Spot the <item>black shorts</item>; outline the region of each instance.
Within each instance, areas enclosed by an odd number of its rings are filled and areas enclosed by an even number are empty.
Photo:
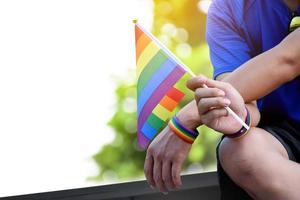
[[[262,114],[261,120],[258,126],[274,136],[285,148],[288,153],[290,160],[300,163],[300,124],[290,120],[274,115],[268,115]],[[221,193],[221,200],[245,200],[252,199],[244,190],[233,182],[223,169],[220,164],[218,155],[219,143],[217,147],[217,163],[218,175]],[[224,138],[223,136],[221,140]]]

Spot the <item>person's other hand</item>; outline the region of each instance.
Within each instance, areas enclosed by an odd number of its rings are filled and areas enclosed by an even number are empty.
[[[144,166],[144,170],[147,181],[150,186],[159,188],[164,193],[170,190],[179,188],[182,184],[180,174],[182,166],[191,148],[191,144],[184,141],[171,131],[168,125],[151,143],[148,148]],[[177,114],[177,116],[181,123],[192,130],[196,128],[201,125],[199,115],[197,109],[196,102],[192,101],[180,110]]]
[[[228,83],[220,81],[216,81],[205,77],[206,76],[200,76],[191,78],[187,83],[187,87],[195,92],[195,99],[197,103],[199,115],[202,123],[215,130],[222,133],[227,134],[232,134],[236,132],[241,129],[242,125],[227,112],[224,106],[228,106],[243,120],[245,120],[247,113],[245,106],[244,100],[236,89]],[[204,83],[208,88],[203,87]]]
[[[151,188],[157,187],[162,193],[166,193],[170,190],[179,188],[182,184],[180,174],[182,166],[191,148],[191,144],[186,142],[181,139],[171,131],[168,125],[152,142],[148,147],[147,154],[145,160],[144,171],[147,181]]]

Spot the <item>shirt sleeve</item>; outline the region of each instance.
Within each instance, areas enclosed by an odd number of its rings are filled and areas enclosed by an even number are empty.
[[[232,72],[245,62],[251,59],[250,49],[246,41],[243,37],[238,23],[234,19],[234,13],[230,10],[229,5],[226,5],[226,1],[222,1],[214,0],[210,8],[208,13],[207,24],[206,39],[210,49],[210,57],[214,70],[214,79],[219,75],[228,72]],[[239,12],[238,10],[235,12]]]

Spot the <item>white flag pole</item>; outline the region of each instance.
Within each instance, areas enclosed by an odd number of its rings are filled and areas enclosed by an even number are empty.
[[[177,63],[179,63],[181,67],[185,69],[192,77],[196,77],[196,75],[192,72],[190,68],[189,68],[183,63],[163,44],[154,36],[137,23],[137,20],[133,20],[133,21],[135,24],[137,26],[148,36],[154,41],[158,44],[157,45],[161,47],[165,52],[169,56],[174,59]],[[248,130],[250,129],[250,127],[229,107],[227,105],[225,108],[229,114],[231,114],[233,118],[237,120],[242,126]],[[205,85],[203,85],[204,88],[209,88]]]

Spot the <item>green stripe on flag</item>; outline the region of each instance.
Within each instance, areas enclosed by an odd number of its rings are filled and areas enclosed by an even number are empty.
[[[161,50],[158,51],[158,52],[150,61],[145,67],[138,78],[138,81],[137,88],[139,94],[140,92],[151,78],[153,74],[157,71],[168,58],[166,54]]]
[[[164,124],[165,122],[158,117],[153,113],[151,113],[147,120],[147,121],[153,128],[157,130],[157,131],[161,129],[161,128]]]

